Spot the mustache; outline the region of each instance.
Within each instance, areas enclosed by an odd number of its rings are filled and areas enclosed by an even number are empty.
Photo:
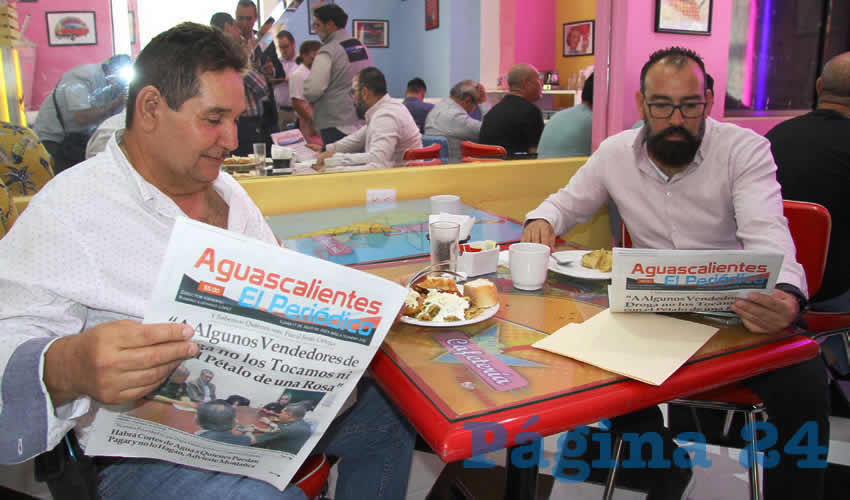
[[[698,139],[695,135],[685,128],[681,126],[671,126],[654,135],[654,139],[661,140],[666,139],[673,135],[678,134],[683,135],[687,139],[691,141],[697,141]]]

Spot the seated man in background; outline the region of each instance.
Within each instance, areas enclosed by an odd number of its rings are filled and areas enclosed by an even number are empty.
[[[94,413],[104,404],[125,404],[139,400],[161,386],[180,363],[197,355],[200,348],[192,341],[193,327],[179,324],[141,324],[146,305],[151,296],[175,219],[184,216],[275,245],[277,241],[260,211],[240,185],[220,169],[221,162],[236,145],[236,122],[246,106],[241,75],[248,63],[245,51],[219,30],[193,23],[183,23],[154,37],[139,54],[129,92],[126,129],[113,135],[103,152],[47,184],[0,243],[0,369],[3,386],[0,417],[0,464],[19,463],[54,448],[72,428],[85,449]],[[315,450],[342,457],[336,499],[368,498],[395,499],[405,495],[415,435],[409,424],[371,381],[364,379],[359,385],[356,404],[331,424]],[[190,483],[192,494],[201,498],[303,499],[303,493],[292,485],[282,492],[263,481],[156,460],[133,458],[112,460],[95,457],[99,493],[104,498],[136,499],[185,498],[186,489],[174,485]]]
[[[131,61],[128,55],[116,55],[101,63],[85,64],[74,67],[62,76],[56,86],[48,95],[42,104],[33,129],[53,159],[54,173],[59,173],[69,167],[84,160],[86,145],[90,136],[100,123],[122,110],[126,100],[127,74],[121,75],[123,69],[130,67]]]
[[[536,67],[526,64],[517,64],[509,70],[507,79],[509,86],[509,91],[500,102],[493,106],[483,118],[478,142],[484,144],[499,145],[505,148],[509,156],[522,156],[536,154],[539,140],[544,127],[542,112],[534,103],[542,96],[542,83]]]
[[[816,83],[818,98],[817,109],[807,114],[780,123],[766,134],[777,166],[777,179],[780,183],[784,199],[814,202],[825,206],[831,214],[832,223],[826,267],[821,288],[812,299],[812,309],[831,311],[850,311],[850,225],[850,200],[847,195],[850,184],[850,51],[829,59]]]
[[[576,106],[560,111],[553,116],[546,125],[539,142],[538,153],[538,158],[550,158],[587,156],[591,154],[593,86],[593,74],[586,79],[581,95],[582,102]]]
[[[338,167],[355,166],[359,169],[369,169],[388,168],[401,165],[404,153],[410,149],[422,147],[421,135],[411,115],[400,101],[391,97],[387,92],[386,80],[382,72],[376,68],[370,67],[361,71],[354,79],[352,89],[357,117],[366,119],[366,125],[351,135],[325,146],[325,151],[318,156],[314,169],[321,171],[328,167]],[[315,150],[320,150],[318,146],[308,145]]]
[[[291,105],[297,114],[299,127],[305,140],[310,143],[321,144],[321,140],[314,124],[312,107],[304,95],[304,83],[310,72],[315,57],[321,46],[320,42],[313,40],[308,40],[301,43],[299,50],[299,64],[297,68],[289,77],[289,94],[291,101]]]
[[[796,320],[806,304],[806,283],[803,269],[795,259],[795,245],[789,233],[768,141],[750,130],[709,118],[714,94],[705,87],[705,69],[701,58],[691,50],[675,47],[654,52],[642,69],[640,89],[635,99],[645,126],[639,130],[628,130],[607,138],[567,185],[528,214],[522,240],[554,245],[555,237],[590,219],[610,197],[618,206],[636,248],[677,249],[745,249],[785,255],[773,295],[751,292],[746,298],[737,299],[732,308],[749,331],[770,335],[779,334]],[[779,465],[764,470],[765,499],[790,498],[823,499],[824,468],[797,467],[797,458],[785,452],[786,443],[809,421],[816,423],[816,436],[810,435],[810,446],[819,446],[815,454],[825,461],[829,438],[829,401],[823,362],[820,357],[741,381],[765,402],[769,421],[776,429],[778,442],[770,448],[779,454]],[[612,418],[612,431],[659,432],[664,438],[664,459],[671,460],[675,444],[664,426],[658,406]],[[648,498],[681,498],[694,475],[690,469],[663,471],[664,479],[655,481]]]
[[[211,382],[215,374],[211,370],[203,369],[195,380],[189,381],[186,386],[187,393],[192,400],[196,402],[207,402],[216,399],[215,389],[215,385]]]
[[[479,104],[486,102],[487,98],[486,90],[481,83],[470,80],[464,80],[452,87],[449,98],[442,99],[429,113],[425,123],[425,135],[446,137],[448,144],[448,153],[449,163],[457,163],[461,161],[460,142],[465,141],[477,141],[479,136],[482,122],[471,117],[470,113],[478,109]]]
[[[424,100],[427,88],[425,82],[421,78],[415,77],[408,82],[403,103],[408,109],[413,117],[415,122],[419,128],[421,134],[424,132],[426,118],[430,111],[434,108],[434,104],[424,102]]]

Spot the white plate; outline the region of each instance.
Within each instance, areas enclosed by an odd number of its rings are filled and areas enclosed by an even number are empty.
[[[401,316],[401,321],[405,323],[418,326],[435,327],[455,327],[473,324],[486,320],[494,316],[499,309],[500,304],[498,303],[485,309],[477,316],[468,320],[443,322],[418,320],[414,318],[406,316]]]
[[[557,273],[578,278],[596,280],[604,280],[611,279],[612,275],[611,272],[602,272],[596,269],[585,268],[581,263],[581,257],[591,251],[589,250],[575,250],[573,251],[563,251],[555,252],[553,255],[557,256],[559,260],[572,262],[569,266],[563,266],[558,264],[554,259],[550,257],[549,269]]]

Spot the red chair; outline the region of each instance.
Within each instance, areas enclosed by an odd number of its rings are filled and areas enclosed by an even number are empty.
[[[784,214],[788,220],[789,229],[796,248],[796,259],[804,268],[807,285],[810,296],[814,296],[821,286],[826,262],[831,226],[831,218],[827,209],[815,203],[783,200]],[[744,413],[748,425],[754,426],[756,417],[765,411],[764,403],[758,396],[741,384],[735,383],[688,397],[670,401],[673,403],[702,408],[726,410],[727,414],[724,424],[723,435],[727,436],[731,428],[733,412],[739,411]],[[824,332],[850,326],[850,313],[829,313],[809,312],[803,315],[810,331]],[[754,500],[762,500],[762,489],[755,454],[750,449],[750,498]],[[621,240],[624,247],[632,247],[631,238],[625,225],[621,223]],[[609,498],[613,490],[615,469],[611,470],[606,487],[605,498]],[[839,330],[828,332],[832,334],[842,334],[846,342],[846,332]],[[619,448],[615,442],[616,455],[615,460],[619,459]]]
[[[422,166],[439,165],[443,163],[440,158],[441,150],[441,146],[438,142],[426,147],[407,150],[404,154],[403,159],[406,163],[406,166]]]
[[[329,477],[330,465],[326,456],[322,454],[308,457],[296,473],[291,482],[303,491],[308,499],[317,499],[322,494]]]
[[[462,162],[495,161],[499,161],[504,160],[507,154],[504,147],[496,145],[488,145],[475,143],[468,141],[461,141],[461,152]]]

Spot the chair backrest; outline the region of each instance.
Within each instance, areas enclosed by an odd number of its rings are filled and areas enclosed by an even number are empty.
[[[783,200],[784,215],[788,220],[789,230],[796,248],[796,259],[804,269],[809,296],[815,296],[822,283],[828,250],[831,227],[831,218],[827,209],[821,205],[815,203],[787,200]],[[624,248],[631,248],[632,244],[626,225],[621,222],[621,241]]]
[[[0,179],[0,239],[8,232],[18,215],[11,193]]]
[[[464,158],[486,158],[499,157],[503,160],[507,154],[504,147],[496,145],[490,145],[474,143],[470,141],[461,141],[461,156]]]
[[[426,147],[436,143],[440,144],[441,148],[440,153],[440,160],[446,165],[449,161],[449,148],[448,141],[446,137],[438,136],[434,136],[422,135],[422,143],[424,147]]]
[[[427,160],[440,159],[440,154],[442,147],[438,142],[425,147],[406,150],[403,156],[403,161],[420,160]]]
[[[3,122],[0,122],[0,145],[0,178],[14,196],[29,195],[34,194],[53,177],[52,165],[48,152],[31,129]]]
[[[796,247],[796,259],[804,269],[810,298],[817,293],[822,283],[828,250],[831,227],[831,218],[827,209],[821,205],[815,203],[787,200],[783,200],[784,216],[788,219],[789,230]]]

